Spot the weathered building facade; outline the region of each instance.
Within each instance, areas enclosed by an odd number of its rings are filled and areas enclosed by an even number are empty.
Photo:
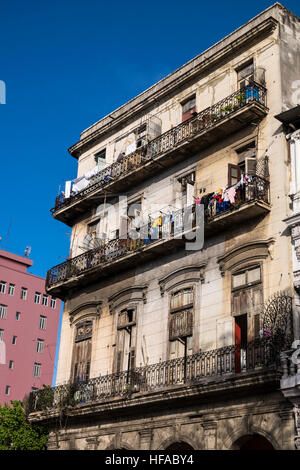
[[[289,145],[282,125],[275,117],[293,106],[299,62],[299,19],[279,4],[275,4],[224,39],[82,133],[80,141],[70,148],[71,155],[78,159],[78,176],[66,184],[65,193],[56,200],[53,216],[72,227],[70,259],[48,271],[47,288],[49,293],[65,300],[56,388],[52,392],[32,394],[30,420],[50,422],[49,449],[244,449],[258,448],[293,449],[295,434],[293,406],[280,391],[279,353],[298,337],[299,320],[295,306],[291,242],[285,221],[291,214],[289,197],[291,174]]]

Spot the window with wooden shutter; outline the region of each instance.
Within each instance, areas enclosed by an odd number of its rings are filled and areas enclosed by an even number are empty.
[[[129,370],[135,368],[135,360],[136,338],[136,308],[128,308],[121,311],[118,316],[117,348],[116,357],[116,370],[117,372]]]
[[[83,381],[87,381],[90,376],[91,353],[92,347],[92,321],[87,321],[80,324],[76,327],[74,347],[73,348],[72,362],[71,373],[71,377],[74,382]]]
[[[192,349],[193,320],[194,291],[191,287],[174,292],[171,296],[170,303],[170,320],[169,327],[170,353],[170,359],[178,357],[182,357],[186,354],[190,354]]]
[[[241,168],[237,165],[229,164],[228,167],[228,185],[229,187],[233,186],[240,181],[241,177]]]

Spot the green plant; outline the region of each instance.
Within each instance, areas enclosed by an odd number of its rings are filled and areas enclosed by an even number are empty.
[[[29,423],[26,416],[23,403],[19,401],[11,401],[11,407],[7,403],[2,407],[0,404],[0,450],[46,450],[46,445],[49,431],[46,427]]]
[[[225,106],[225,111],[228,112],[232,111],[233,107],[231,104],[227,104],[229,105]]]
[[[244,93],[240,93],[240,94],[236,96],[237,100],[241,103],[239,104],[244,103],[246,102],[245,94]]]

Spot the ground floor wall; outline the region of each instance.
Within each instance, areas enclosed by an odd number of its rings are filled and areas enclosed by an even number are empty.
[[[115,450],[119,449],[136,450],[166,450],[172,446],[177,449],[212,450],[239,450],[245,448],[252,448],[256,445],[278,450],[294,450],[295,427],[292,406],[289,402],[285,400],[280,392],[266,393],[259,396],[243,397],[224,402],[218,400],[208,403],[195,403],[178,408],[165,408],[151,413],[151,407],[146,411],[129,416],[123,415],[110,419],[99,416],[88,420],[81,417],[77,422],[75,417],[65,425],[52,427],[49,437],[48,450]]]

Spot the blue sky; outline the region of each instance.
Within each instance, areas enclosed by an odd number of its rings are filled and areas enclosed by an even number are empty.
[[[49,211],[53,205],[60,184],[76,176],[76,160],[67,153],[68,147],[77,141],[81,131],[188,61],[272,4],[271,1],[253,0],[249,3],[229,0],[211,2],[167,0],[144,2],[137,1],[54,0],[50,2],[32,1],[2,2],[0,36],[0,79],[6,83],[7,103],[0,106],[1,206],[0,228],[1,248],[22,255],[27,244],[32,247],[31,258],[35,261],[31,273],[44,276],[50,267],[62,262],[68,254],[70,228],[53,219]],[[300,3],[296,0],[286,0],[284,5],[300,16]]]

